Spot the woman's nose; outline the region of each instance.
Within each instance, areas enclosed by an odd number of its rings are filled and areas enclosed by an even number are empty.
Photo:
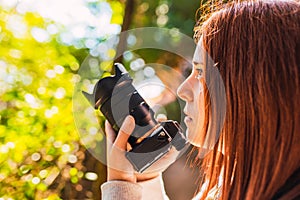
[[[183,100],[187,102],[189,102],[193,101],[193,95],[192,88],[193,88],[191,83],[190,82],[188,77],[179,87],[177,90],[177,95]]]

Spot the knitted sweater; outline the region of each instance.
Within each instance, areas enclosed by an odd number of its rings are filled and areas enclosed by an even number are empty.
[[[136,183],[132,183],[125,181],[109,181],[101,185],[102,196],[102,200],[169,200],[165,190],[163,182],[161,175],[151,180]],[[220,190],[222,186],[222,176],[220,176],[218,183],[212,190],[210,190],[206,198],[208,200],[219,200]],[[201,188],[200,191],[192,200],[196,200],[201,199],[203,193],[203,189],[207,188],[207,183],[204,183]]]
[[[147,181],[145,181],[136,183],[132,183],[125,181],[117,181],[117,180],[105,182],[105,183],[101,185],[102,199],[103,200],[167,200],[169,199],[167,195],[166,194],[163,183],[162,176],[159,176],[155,178]]]

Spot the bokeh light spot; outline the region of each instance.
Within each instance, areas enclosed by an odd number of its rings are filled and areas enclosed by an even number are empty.
[[[92,172],[88,172],[85,174],[85,178],[89,180],[94,181],[98,179],[98,175],[96,173]]]
[[[38,152],[34,153],[31,155],[31,159],[34,161],[36,161],[40,160],[41,156],[40,153],[36,153]]]
[[[32,183],[36,185],[40,183],[40,178],[36,177],[35,177],[33,178],[32,179]]]
[[[77,157],[74,155],[69,155],[68,158],[68,162],[71,163],[76,163],[77,161]]]
[[[63,67],[60,65],[56,65],[54,68],[55,73],[60,74],[62,74],[64,71],[64,67]]]
[[[54,70],[47,70],[46,72],[46,76],[49,78],[55,78],[56,76],[56,74]]]
[[[62,151],[65,152],[65,153],[70,151],[70,146],[68,144],[64,144],[63,146],[62,144]]]
[[[56,97],[54,98],[61,99],[65,96],[66,92],[64,88],[62,87],[61,87],[57,89],[54,95]]]

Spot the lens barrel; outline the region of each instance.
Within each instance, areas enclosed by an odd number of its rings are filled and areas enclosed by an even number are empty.
[[[118,132],[126,116],[131,115],[134,117],[136,126],[134,130],[129,139],[129,142],[133,148],[138,143],[138,139],[142,137],[148,132],[152,129],[158,124],[154,118],[154,112],[150,107],[144,100],[132,84],[132,79],[122,64],[118,63],[114,63],[115,71],[115,75],[103,78],[98,81],[95,86],[92,96],[87,97],[90,94],[84,93],[84,94],[89,100],[95,108],[100,110],[112,126],[115,131]]]

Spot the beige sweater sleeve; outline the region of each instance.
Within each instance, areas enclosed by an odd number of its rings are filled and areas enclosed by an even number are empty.
[[[109,181],[103,184],[102,184],[101,188],[102,196],[102,200],[154,200],[152,199],[159,200],[167,200],[169,199],[166,194],[163,183],[162,176],[158,176],[158,177],[150,180],[136,183],[132,183],[124,181]]]
[[[103,200],[141,200],[142,198],[142,186],[139,185],[139,184],[127,182],[128,181],[108,181],[101,185],[102,199]]]

